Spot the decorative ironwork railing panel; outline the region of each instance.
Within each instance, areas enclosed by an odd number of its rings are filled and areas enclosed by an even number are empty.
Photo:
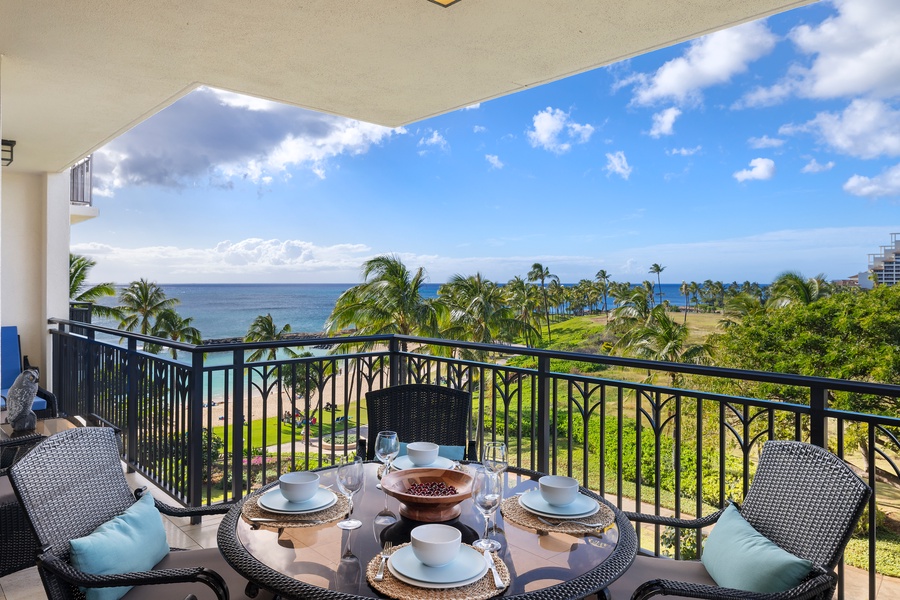
[[[66,413],[97,413],[126,431],[126,461],[180,501],[195,505],[231,500],[275,479],[282,471],[334,463],[339,456],[355,448],[355,438],[366,435],[365,394],[371,390],[406,383],[426,383],[468,390],[474,399],[468,427],[470,440],[502,440],[510,447],[510,462],[535,470],[571,475],[627,510],[679,516],[702,516],[743,498],[750,485],[762,444],[769,439],[798,439],[824,446],[850,461],[877,492],[887,479],[900,479],[900,419],[831,409],[828,399],[836,394],[868,395],[898,401],[900,386],[887,385],[609,357],[396,336],[194,346],[55,319],[53,386]],[[637,530],[644,549],[680,557],[701,553],[702,535],[647,525]],[[730,390],[751,390],[758,384],[787,386],[809,398],[809,405],[734,395]],[[865,543],[869,561],[870,598],[875,591],[876,511],[872,500]],[[339,344],[340,352],[297,355],[286,352],[324,344]],[[178,360],[142,351],[145,347],[181,353]],[[248,357],[261,349],[265,359],[250,361]],[[610,367],[619,369],[617,378],[606,375]]]

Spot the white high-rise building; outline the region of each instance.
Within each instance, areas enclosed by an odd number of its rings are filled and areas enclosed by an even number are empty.
[[[894,285],[900,282],[900,233],[891,233],[891,244],[880,247],[881,253],[869,254],[869,273],[862,273],[861,272],[859,281],[860,287],[869,287],[875,282],[868,279],[870,286],[864,286],[864,277],[868,278],[870,272],[876,276],[878,285]]]

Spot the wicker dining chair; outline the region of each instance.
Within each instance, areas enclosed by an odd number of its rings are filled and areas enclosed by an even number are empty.
[[[429,441],[442,446],[461,446],[465,448],[465,459],[477,460],[476,442],[467,438],[471,419],[471,395],[468,391],[427,384],[408,384],[371,391],[366,394],[369,435],[372,439],[366,446],[368,460],[375,459],[375,437],[379,431],[396,431],[401,442]]]
[[[36,444],[45,438],[41,434],[21,435],[14,438],[0,440],[0,577],[34,566],[38,548],[38,544],[27,518],[13,491],[8,475],[9,467],[22,457]]]
[[[840,458],[821,448],[807,443],[787,441],[768,441],[764,446],[756,472],[743,503],[739,508],[740,515],[758,532],[784,550],[813,564],[813,569],[798,586],[776,594],[764,594],[719,587],[699,561],[679,561],[638,555],[630,569],[607,590],[612,600],[641,600],[658,595],[690,598],[808,600],[827,600],[832,597],[837,580],[834,570],[871,494],[871,490]],[[631,521],[697,530],[714,524],[724,511],[720,511],[699,519],[687,520],[626,512]]]
[[[200,600],[248,598],[246,593],[255,594],[258,588],[251,586],[226,563],[217,548],[169,552],[152,570],[116,575],[94,575],[77,570],[70,562],[70,540],[88,535],[102,524],[123,513],[139,499],[144,489],[131,491],[124,476],[115,431],[111,428],[84,427],[61,432],[46,439],[9,469],[13,487],[41,548],[36,562],[49,600],[81,600],[86,596],[78,588],[134,586],[124,597],[129,600],[194,597]],[[175,508],[153,499],[160,513],[177,517],[189,517],[226,513],[230,507],[223,505],[195,508]],[[272,598],[267,592],[260,592],[257,598]]]

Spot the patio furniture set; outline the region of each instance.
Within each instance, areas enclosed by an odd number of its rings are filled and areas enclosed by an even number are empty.
[[[50,599],[95,599],[175,597],[182,598],[311,598],[319,600],[351,600],[359,597],[448,600],[501,597],[534,600],[557,600],[603,594],[612,599],[669,595],[699,598],[831,598],[837,580],[834,569],[872,492],[841,459],[818,447],[799,442],[767,441],[745,501],[693,520],[625,512],[582,486],[569,504],[550,504],[540,482],[544,474],[511,466],[498,470],[468,437],[472,398],[468,392],[430,385],[403,385],[368,393],[369,432],[395,431],[403,441],[428,441],[447,448],[454,457],[422,469],[389,455],[384,466],[372,458],[385,459],[374,443],[358,442],[364,476],[358,491],[349,487],[339,467],[321,468],[312,504],[287,502],[276,481],[236,502],[197,508],[175,508],[126,484],[114,429],[76,426],[47,437],[9,467],[9,482],[36,542],[29,547]],[[633,522],[689,529],[712,528],[701,561],[678,561],[640,555]],[[170,552],[157,512],[186,517],[225,514],[218,530],[218,549]],[[411,512],[393,482],[398,474],[406,481],[440,481],[448,471],[460,482],[458,510],[452,513]],[[407,517],[412,514],[423,520],[439,513],[441,531],[458,532],[458,554],[448,565],[435,567],[421,562],[423,523]],[[500,549],[480,554],[482,522],[481,496],[470,487],[473,478],[497,477],[501,493],[490,538]],[[335,526],[348,512],[365,527],[345,530]],[[3,552],[19,541],[3,532]]]

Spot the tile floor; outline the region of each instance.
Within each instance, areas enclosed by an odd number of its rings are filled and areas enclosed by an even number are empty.
[[[191,525],[189,519],[183,517],[175,518],[162,515],[167,534],[167,538],[170,546],[187,549],[208,548],[216,547],[217,529],[223,515],[204,517],[201,525]],[[0,600],[45,600],[46,596],[36,566],[0,578]],[[132,488],[146,486],[152,491],[155,487],[138,474],[125,474]],[[162,491],[153,496],[166,501],[167,497]]]

